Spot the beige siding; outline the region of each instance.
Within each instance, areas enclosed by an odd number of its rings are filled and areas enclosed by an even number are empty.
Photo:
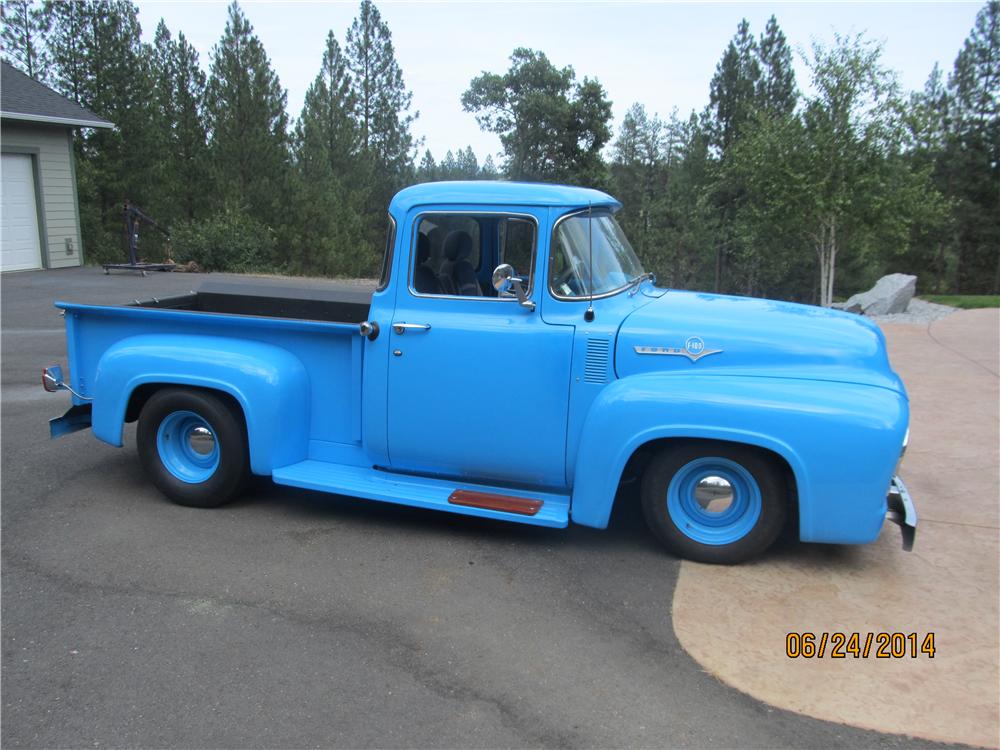
[[[40,179],[41,212],[45,226],[44,235],[41,239],[44,245],[43,261],[50,268],[80,265],[82,245],[78,221],[77,192],[73,174],[70,136],[67,128],[36,123],[4,121],[0,135],[0,146],[36,149],[37,169],[36,174]],[[66,243],[67,237],[72,241],[73,253],[67,253]]]

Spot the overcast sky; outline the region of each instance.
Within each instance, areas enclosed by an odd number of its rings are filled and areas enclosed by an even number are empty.
[[[881,3],[861,2],[825,3],[487,2],[380,2],[376,3],[392,33],[398,60],[420,116],[413,129],[439,161],[448,150],[471,145],[480,160],[501,150],[497,136],[480,131],[473,115],[462,111],[460,97],[472,78],[484,71],[504,72],[512,49],[521,46],[542,50],[556,66],[572,65],[578,75],[598,78],[613,103],[616,130],[626,109],[636,100],[665,117],[675,107],[684,115],[707,104],[709,82],[718,61],[741,18],[747,17],[756,36],[762,31],[769,16],[774,13],[793,48],[807,50],[812,40],[830,42],[834,33],[862,32],[885,43],[885,63],[897,72],[905,89],[921,88],[936,61],[948,73],[982,3]],[[306,89],[318,72],[327,31],[332,29],[342,45],[359,2],[243,2],[243,6],[288,93],[289,114],[298,118]],[[181,29],[200,54],[202,67],[208,69],[211,51],[224,30],[227,2],[139,2],[144,39],[150,42],[161,16],[174,34]],[[796,61],[800,87],[807,84],[801,61]]]

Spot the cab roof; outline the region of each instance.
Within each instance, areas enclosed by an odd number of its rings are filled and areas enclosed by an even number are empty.
[[[402,214],[417,206],[432,204],[496,205],[545,206],[574,208],[585,207],[589,205],[607,207],[617,210],[622,205],[611,196],[598,190],[554,184],[498,181],[450,181],[425,183],[405,188],[396,194],[390,205],[390,212]]]

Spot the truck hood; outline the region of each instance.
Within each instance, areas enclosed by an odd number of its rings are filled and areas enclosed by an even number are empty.
[[[677,291],[669,291],[626,317],[620,328],[616,346],[615,367],[619,377],[649,372],[775,377],[856,383],[884,387],[905,393],[901,380],[891,369],[882,332],[874,323],[860,316],[819,307],[760,299]]]

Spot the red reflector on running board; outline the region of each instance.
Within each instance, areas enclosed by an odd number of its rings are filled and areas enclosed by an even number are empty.
[[[535,515],[543,505],[543,501],[533,499],[487,493],[469,490],[456,490],[449,497],[449,503],[453,504],[527,515]]]

